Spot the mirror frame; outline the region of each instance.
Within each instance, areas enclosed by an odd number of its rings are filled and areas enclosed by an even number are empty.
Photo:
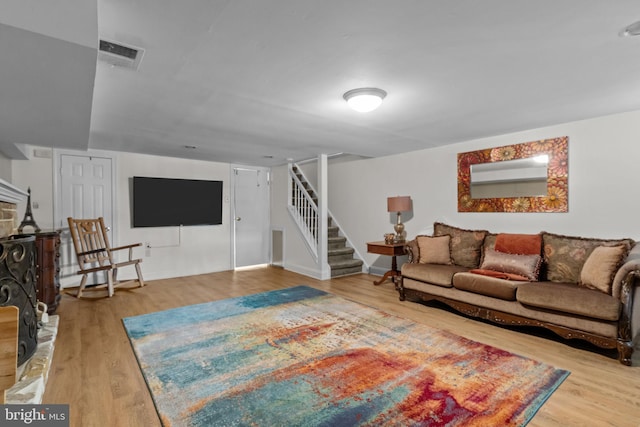
[[[462,153],[457,154],[458,170],[458,212],[568,212],[568,136],[547,139]],[[549,157],[547,176],[547,195],[534,197],[491,198],[472,199],[470,191],[470,168],[471,164],[477,164],[519,159],[537,156],[546,153]]]

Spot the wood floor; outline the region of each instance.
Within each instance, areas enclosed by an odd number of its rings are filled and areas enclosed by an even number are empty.
[[[542,407],[528,426],[631,426],[640,427],[640,350],[634,354],[632,367],[623,366],[609,355],[585,350],[543,333],[533,335],[467,318],[441,308],[409,302],[400,302],[391,281],[373,287],[372,281],[380,278],[363,274],[321,281],[273,267],[235,272],[225,272],[148,282],[147,287],[130,290],[118,290],[114,297],[78,300],[65,294],[58,309],[60,324],[52,366],[43,403],[70,405],[71,426],[160,426],[153,403],[122,325],[121,318],[187,305],[305,284],[378,308],[387,312],[436,327],[571,371],[568,378]]]

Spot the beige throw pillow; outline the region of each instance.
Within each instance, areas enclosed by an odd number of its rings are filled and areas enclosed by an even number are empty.
[[[419,250],[419,263],[440,264],[451,264],[450,245],[450,240],[451,238],[448,234],[443,236],[420,236],[416,237]]]
[[[611,295],[613,279],[624,258],[627,253],[627,247],[623,245],[618,246],[600,246],[595,248],[584,263],[580,275],[580,284],[585,287],[598,290]]]

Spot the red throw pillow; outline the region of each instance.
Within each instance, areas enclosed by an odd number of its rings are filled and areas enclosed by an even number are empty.
[[[512,254],[525,255],[541,255],[542,239],[541,234],[516,234],[502,233],[497,235],[494,249],[500,252]]]

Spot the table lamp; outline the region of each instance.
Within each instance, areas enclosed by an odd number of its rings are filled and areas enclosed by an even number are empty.
[[[410,211],[412,202],[410,196],[397,196],[393,197],[388,197],[387,200],[388,212],[397,212],[397,222],[394,228],[396,234],[395,243],[401,243],[405,241],[404,232],[404,226],[401,221],[401,212]]]

